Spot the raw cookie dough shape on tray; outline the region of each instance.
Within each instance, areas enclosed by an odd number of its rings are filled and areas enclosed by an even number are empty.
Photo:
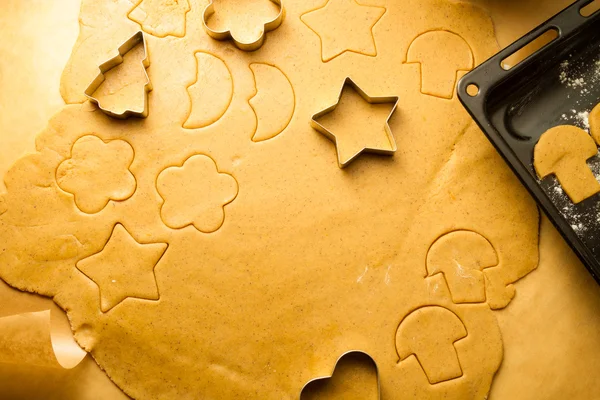
[[[184,398],[192,393],[214,398],[294,399],[309,380],[330,374],[339,356],[354,349],[368,353],[377,364],[383,398],[389,400],[407,398],[484,399],[502,359],[502,339],[492,308],[506,307],[514,295],[514,283],[537,266],[538,216],[536,206],[457,102],[421,94],[420,67],[403,62],[409,46],[420,34],[441,26],[460,35],[470,44],[476,62],[488,58],[496,49],[491,20],[476,7],[443,0],[378,1],[387,10],[374,27],[377,57],[346,51],[327,64],[321,58],[320,38],[307,27],[300,16],[323,6],[324,1],[286,1],[286,23],[260,52],[237,52],[231,43],[212,41],[199,21],[188,17],[183,39],[148,37],[152,58],[152,113],[144,120],[116,121],[86,104],[65,106],[36,138],[36,153],[19,160],[7,173],[1,228],[0,276],[15,288],[51,296],[68,314],[77,340],[121,388],[134,398]],[[331,142],[310,127],[310,116],[336,102],[341,81],[351,75],[366,93],[398,95],[397,116],[389,121],[399,148],[395,157],[365,156],[351,168],[341,171],[331,156]],[[174,230],[161,219],[162,198],[156,186],[159,174],[197,155],[204,155],[239,182],[239,194],[227,207],[226,222],[209,234],[190,226]],[[137,183],[134,195],[123,201],[110,201],[99,213],[87,214],[78,209],[72,195],[59,188],[55,173],[80,138],[92,135],[104,142],[125,141],[134,149],[134,160],[129,168]],[[128,298],[103,313],[98,286],[77,268],[79,262],[101,252],[119,224],[139,243],[169,244],[153,271],[160,298],[142,293],[142,298]],[[486,302],[456,305],[442,273],[428,277],[427,252],[438,237],[464,229],[487,238],[497,253],[499,264],[484,270]],[[399,360],[395,335],[403,319],[423,307],[439,307],[458,316],[468,334],[453,343],[462,375],[453,367],[441,372],[414,356]],[[127,37],[140,26],[127,18],[132,3],[83,0],[81,34],[61,83],[68,99],[96,68],[97,37]],[[197,51],[213,54],[226,62],[236,85],[228,112],[212,124],[192,131],[181,126],[188,116],[190,97],[185,89],[197,76]],[[251,139],[256,128],[256,115],[248,100],[256,93],[251,64],[266,63],[284,71],[295,93],[295,115],[282,133],[259,145]],[[53,260],[42,260],[37,256],[59,245],[47,239],[63,238],[67,250]],[[190,1],[192,12],[203,9],[204,1]],[[354,106],[365,102],[355,95]]]
[[[552,174],[557,178],[565,192],[574,203],[578,203],[600,192],[600,185],[591,169],[587,164],[587,160],[598,154],[598,148],[593,138],[584,130],[575,126],[561,125],[550,129],[542,134],[534,149],[534,167],[539,178],[542,179]]]

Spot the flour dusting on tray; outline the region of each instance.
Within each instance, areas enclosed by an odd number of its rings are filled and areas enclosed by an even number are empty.
[[[573,61],[571,58],[560,63],[559,74],[559,80],[561,84],[573,91],[573,93],[568,94],[569,99],[571,95],[579,97],[575,104],[581,105],[581,97],[590,94],[590,90],[594,88],[596,85],[600,85],[600,56],[591,69],[589,64]],[[575,125],[589,132],[590,127],[589,122],[589,115],[591,108],[582,106],[582,109],[573,109],[568,113],[563,113],[561,118],[565,123]]]

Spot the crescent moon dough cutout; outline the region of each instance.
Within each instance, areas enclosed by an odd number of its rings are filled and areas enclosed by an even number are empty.
[[[209,53],[199,51],[195,53],[196,59],[196,78],[195,82],[188,86],[187,90],[190,101],[190,112],[186,120],[183,124],[183,128],[190,129],[196,129],[206,127],[215,123],[225,114],[231,103],[233,96],[233,81],[231,73],[229,69],[223,60]]]
[[[290,123],[295,110],[295,94],[291,83],[287,76],[277,67],[263,63],[252,63],[250,67],[254,76],[255,82],[256,94],[248,101],[256,117],[256,129],[252,137],[253,142],[259,142],[274,138],[285,130]]]

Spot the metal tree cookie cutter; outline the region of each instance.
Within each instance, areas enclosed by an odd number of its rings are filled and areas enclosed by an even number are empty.
[[[341,101],[344,89],[347,85],[355,90],[364,100],[370,104],[379,104],[392,103],[394,104],[385,122],[385,129],[391,148],[387,149],[372,147],[363,147],[353,155],[347,159],[343,159],[338,149],[338,163],[340,168],[345,168],[360,155],[363,153],[369,153],[387,155],[393,155],[397,150],[397,145],[389,124],[390,119],[396,110],[399,100],[399,96],[392,96],[374,97],[367,94],[348,76],[344,81],[337,100],[333,105],[313,115],[311,119],[311,126],[331,140],[338,146],[336,135],[330,130],[317,121],[321,117],[334,111]]]
[[[210,0],[203,13],[202,21],[204,28],[210,37],[217,40],[226,40],[231,39],[238,48],[244,51],[254,51],[259,49],[263,44],[267,33],[276,29],[282,24],[285,13],[282,0],[269,0],[279,8],[279,12],[275,18],[265,23],[259,38],[252,42],[244,42],[237,39],[233,36],[231,30],[227,29],[220,31],[212,29],[208,26],[208,20],[215,12],[214,0]]]
[[[332,378],[341,360],[347,356],[352,355],[360,355],[365,356],[370,359],[374,367],[377,378],[377,399],[381,399],[381,393],[380,380],[378,368],[377,364],[373,358],[367,353],[360,350],[350,350],[341,355],[337,360],[332,370],[331,374],[314,378],[307,382],[301,389],[299,399],[302,399],[302,394],[307,387],[313,383],[319,381],[327,380]]]
[[[131,116],[133,117],[146,118],[148,115],[148,94],[152,89],[152,85],[146,71],[150,64],[148,56],[147,47],[145,37],[142,31],[138,31],[121,45],[118,48],[118,54],[114,57],[99,66],[100,73],[90,84],[84,92],[87,98],[98,106],[101,111],[114,118],[125,119]],[[144,57],[142,61],[146,82],[144,85],[144,103],[142,109],[127,109],[120,113],[115,112],[102,106],[97,98],[93,96],[95,92],[105,80],[105,74],[117,66],[123,63],[125,55],[140,43],[144,46]]]

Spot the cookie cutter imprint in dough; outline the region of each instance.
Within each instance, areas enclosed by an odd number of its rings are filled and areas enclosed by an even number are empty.
[[[254,62],[249,65],[254,81],[254,94],[248,101],[255,118],[256,124],[252,134],[251,140],[256,143],[266,141],[274,138],[285,131],[290,124],[294,115],[296,108],[296,94],[290,79],[283,70],[275,65],[261,62]],[[268,124],[264,121],[268,115]]]
[[[427,279],[436,275],[441,274],[448,287],[453,304],[483,303],[487,301],[484,269],[498,266],[499,260],[497,252],[493,245],[486,237],[472,230],[461,229],[446,233],[438,237],[431,245],[427,253],[426,259]]]
[[[101,250],[78,261],[75,266],[77,270],[98,287],[99,300],[98,305],[102,313],[107,313],[128,299],[154,302],[159,301],[161,296],[155,271],[170,245],[165,242],[158,242],[138,241],[121,222],[117,222],[113,227],[110,236]],[[119,257],[118,254],[127,254]]]
[[[348,52],[369,57],[376,57],[378,53],[373,29],[387,12],[387,7],[365,4],[356,0],[327,0],[323,6],[306,12],[300,16],[300,20],[319,38],[321,62],[326,63]],[[343,15],[343,23],[332,23],[332,18]],[[362,37],[358,41],[357,36]],[[365,40],[367,34],[369,39]],[[374,13],[375,9],[379,11]]]
[[[208,25],[208,20],[215,12],[214,0],[209,0],[208,4],[203,11],[202,22],[204,28],[208,35],[214,39],[221,41],[231,39],[236,46],[241,50],[251,52],[259,49],[263,44],[267,33],[276,29],[282,24],[285,13],[282,0],[269,0],[279,8],[279,12],[275,18],[265,23],[259,38],[252,42],[247,43],[239,40],[232,34],[231,30],[227,29],[221,31],[212,29]]]
[[[461,75],[473,69],[475,65],[474,52],[467,40],[455,32],[445,29],[438,29],[423,32],[413,39],[408,48],[405,58],[404,64],[418,65],[420,70],[420,90],[422,94],[448,100],[453,99],[456,92],[456,86]],[[443,52],[431,49],[445,49]]]
[[[385,122],[385,131],[391,147],[391,149],[385,149],[370,147],[364,147],[355,154],[346,160],[342,160],[338,151],[338,163],[340,168],[344,168],[348,165],[363,153],[369,153],[387,155],[393,155],[397,150],[397,145],[389,125],[389,121],[396,110],[399,100],[399,96],[390,96],[376,97],[370,96],[359,87],[350,77],[346,77],[343,84],[336,102],[331,106],[313,115],[311,119],[311,126],[316,130],[324,135],[337,145],[337,140],[335,134],[316,120],[334,111],[341,101],[344,89],[349,86],[355,90],[364,100],[370,104],[379,104],[392,103],[394,104]]]
[[[341,360],[347,356],[354,354],[363,355],[367,357],[371,360],[376,372],[377,380],[377,399],[381,399],[381,389],[379,373],[377,364],[373,358],[368,353],[358,350],[351,350],[342,354],[336,361],[331,373],[328,375],[317,377],[310,380],[303,386],[300,392],[300,399],[304,391],[309,385],[317,381],[327,380],[331,379],[334,375],[337,368]]]
[[[147,49],[147,45],[143,31],[140,30],[124,42],[118,49],[118,54],[114,57],[99,66],[100,73],[97,76],[90,84],[84,92],[87,98],[93,103],[98,104],[99,109],[109,116],[120,119],[125,119],[131,116],[133,117],[146,118],[149,112],[148,107],[148,94],[152,89],[152,85],[146,71],[150,64]],[[95,92],[105,80],[105,74],[117,66],[123,63],[123,56],[141,43],[144,49],[144,57],[142,61],[146,82],[144,85],[144,103],[142,109],[135,109],[131,108],[127,109],[121,113],[117,113],[106,108],[103,108],[99,100],[93,96]]]
[[[445,307],[437,305],[426,305],[412,311],[403,318],[396,331],[396,351],[399,358],[399,364],[414,356],[428,380],[430,385],[434,385],[462,377],[464,373],[455,344],[469,335],[466,326],[460,317],[454,312]]]
[[[143,31],[155,37],[164,38],[168,36],[183,38],[186,34],[186,30],[187,14],[192,10],[188,0],[177,1],[173,2],[157,2],[153,3],[152,0],[135,0],[133,6],[127,14],[127,18],[135,23],[139,24]]]

